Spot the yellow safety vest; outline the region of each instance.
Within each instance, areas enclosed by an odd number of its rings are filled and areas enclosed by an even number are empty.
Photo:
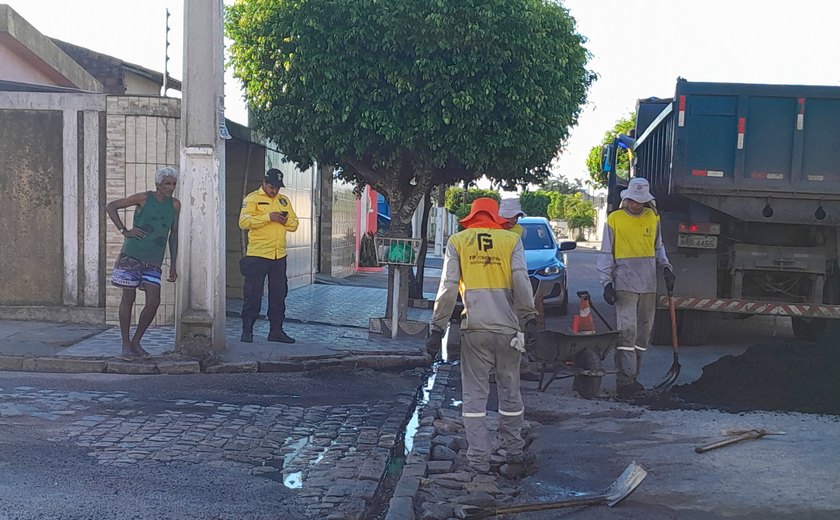
[[[607,223],[610,227],[614,238],[613,255],[615,259],[655,257],[656,232],[660,218],[651,208],[645,208],[641,214],[637,216],[629,214],[626,210],[615,211],[608,216]]]

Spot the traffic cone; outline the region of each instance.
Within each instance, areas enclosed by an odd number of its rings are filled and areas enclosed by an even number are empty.
[[[575,334],[584,335],[591,335],[596,333],[594,322],[591,313],[591,307],[588,295],[580,297],[580,314],[573,316],[572,330]]]

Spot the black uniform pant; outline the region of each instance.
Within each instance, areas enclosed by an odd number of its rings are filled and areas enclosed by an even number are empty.
[[[270,321],[272,330],[282,328],[285,315],[285,300],[288,291],[287,274],[286,276],[287,264],[286,257],[278,259],[269,259],[251,256],[246,256],[240,260],[240,270],[244,278],[244,302],[242,312],[242,318],[254,320],[258,317],[261,307],[264,285],[267,276],[268,279],[268,310],[267,314]]]

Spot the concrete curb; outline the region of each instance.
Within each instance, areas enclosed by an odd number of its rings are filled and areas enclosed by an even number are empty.
[[[435,433],[434,422],[438,411],[443,403],[452,365],[446,364],[440,364],[437,369],[434,385],[429,394],[429,400],[425,405],[419,419],[419,427],[413,438],[413,449],[406,459],[406,463],[389,504],[385,520],[415,520],[413,500],[419,489],[420,479],[426,476],[432,445],[432,439]]]
[[[342,356],[296,360],[227,362],[203,367],[198,361],[188,360],[174,360],[124,361],[116,359],[6,356],[0,354],[0,371],[56,373],[105,373],[135,375],[165,374],[174,375],[272,372],[299,372],[330,367],[341,366],[356,369],[362,368],[381,369],[406,369],[429,366],[430,358],[426,355],[359,355],[345,354]]]

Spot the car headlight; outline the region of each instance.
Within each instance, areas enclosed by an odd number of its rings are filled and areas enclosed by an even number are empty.
[[[545,276],[550,276],[559,274],[562,270],[561,266],[556,264],[555,265],[551,265],[537,271],[538,274]]]

